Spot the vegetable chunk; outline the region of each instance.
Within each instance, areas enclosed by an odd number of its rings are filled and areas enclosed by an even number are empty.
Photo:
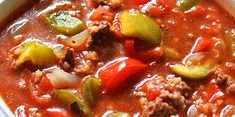
[[[152,19],[146,15],[141,13],[137,11],[124,11],[120,16],[121,27],[121,31],[125,36],[137,38],[150,43],[155,44],[160,44],[162,37],[162,32],[158,24]]]
[[[79,108],[81,111],[83,111],[83,112],[86,117],[90,117],[91,115],[91,114],[90,110],[88,106],[83,100],[79,98],[68,90],[60,89],[61,90],[57,90],[53,92],[52,96],[56,99],[67,105],[71,107],[72,110],[72,105],[76,104],[76,107],[80,107]],[[79,111],[80,110],[75,110],[75,111]]]
[[[122,86],[124,81],[128,81],[126,80],[129,79],[130,76],[143,70],[148,67],[147,66],[147,65],[135,59],[130,58],[126,57],[121,57],[123,58],[119,58],[113,61],[112,61],[100,69],[99,73],[98,74],[100,79],[101,79],[103,87],[104,87],[104,91],[107,92],[114,91],[118,89]]]
[[[91,104],[94,104],[95,97],[101,92],[101,81],[98,79],[94,78],[90,76],[88,77],[83,81],[82,86],[82,94],[83,96],[87,101],[88,102]]]
[[[18,67],[22,65],[24,63],[28,61],[32,62],[32,64],[37,65],[43,67],[49,67],[55,64],[55,58],[56,60],[54,53],[52,49],[44,45],[34,42],[31,42],[23,44],[23,49],[15,63],[16,66]]]
[[[84,30],[85,29],[85,25],[84,22],[83,22],[77,18],[70,15],[68,12],[64,11],[58,11],[60,12],[50,13],[52,14],[47,14],[45,18],[48,25],[58,32],[68,36],[72,36]]]
[[[173,72],[179,75],[179,76],[191,79],[200,79],[206,77],[208,74],[209,76],[209,74],[211,70],[211,66],[207,64],[203,65],[198,65],[188,66],[181,64],[174,64],[176,65],[171,65],[170,68]]]

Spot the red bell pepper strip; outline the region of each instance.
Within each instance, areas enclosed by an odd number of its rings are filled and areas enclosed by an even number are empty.
[[[151,1],[152,0],[132,0],[134,4],[138,5],[142,5],[147,3]]]
[[[130,58],[126,57],[122,57],[110,62],[100,69],[98,73],[98,77],[101,79],[104,90],[104,92],[111,92],[116,90],[122,86],[124,81],[130,79],[130,76],[143,70],[147,67],[147,65],[135,59]]]
[[[193,53],[206,51],[207,50],[213,45],[213,40],[209,39],[211,38],[207,38],[201,37],[203,38],[199,38],[196,42],[196,45],[193,51]]]
[[[208,102],[211,102],[209,103],[214,102],[218,99],[220,99],[224,97],[224,93],[214,84],[215,83],[209,82],[207,85],[205,90],[208,96]]]
[[[129,39],[125,40],[124,47],[126,51],[127,55],[132,56],[139,59],[147,61],[152,61],[156,60],[163,55],[163,48],[159,47],[156,47],[156,48],[144,51],[141,51],[137,52],[134,46],[135,46],[135,41],[133,40],[127,40]]]
[[[136,57],[142,60],[148,61],[152,61],[156,60],[162,56],[163,56],[163,49],[161,47],[158,47],[154,48],[154,49],[143,52],[138,53],[137,52]]]

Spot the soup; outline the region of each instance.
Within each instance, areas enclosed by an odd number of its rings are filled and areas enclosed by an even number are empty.
[[[178,116],[182,117],[213,116],[231,117],[235,114],[235,101],[234,97],[235,91],[235,23],[232,17],[212,0],[106,0],[52,0],[46,1],[42,0],[34,5],[24,14],[11,24],[1,33],[0,62],[1,85],[0,92],[6,103],[14,114],[18,117],[24,116],[43,117],[67,117],[80,116],[127,117],[132,116],[139,117],[157,117]]]

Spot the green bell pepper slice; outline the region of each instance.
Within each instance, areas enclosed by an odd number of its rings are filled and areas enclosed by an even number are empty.
[[[64,11],[57,11],[59,12],[54,12],[50,14],[46,14],[45,17],[46,23],[51,27],[58,32],[68,36],[72,36],[81,32],[86,29],[85,23],[83,22],[79,19],[70,15],[68,12]]]
[[[162,32],[158,24],[150,17],[146,15],[139,12],[140,11],[135,11],[129,10],[131,11],[125,11],[120,15],[121,31],[125,36],[137,38],[144,41],[154,44],[160,44],[162,37]]]
[[[204,78],[210,74],[212,66],[211,68],[211,65],[206,64],[204,65],[196,65],[188,66],[181,64],[176,64],[174,65],[170,65],[170,69],[175,73],[182,77],[190,79],[200,79]]]
[[[27,61],[33,62],[32,63],[32,64],[43,67],[49,67],[55,64],[55,62],[56,58],[54,54],[53,49],[50,48],[44,45],[37,43],[33,41],[34,42],[29,42],[22,45],[22,51],[19,56],[15,63],[15,64],[17,67],[20,66]]]
[[[71,107],[71,105],[75,103],[84,114],[87,117],[91,117],[91,113],[89,108],[87,104],[83,100],[79,98],[70,91],[69,90],[61,89],[59,90],[55,90],[52,94],[53,98],[54,98],[60,101],[64,104],[69,105],[67,106]]]
[[[101,93],[101,81],[98,79],[94,78],[90,76],[86,78],[82,83],[82,94],[84,98],[85,98],[87,102],[93,105],[94,103],[95,98],[94,100],[94,98]]]

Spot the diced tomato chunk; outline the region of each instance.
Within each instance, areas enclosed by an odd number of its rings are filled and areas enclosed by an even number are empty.
[[[100,5],[92,14],[90,17],[90,20],[95,21],[103,21],[103,20],[111,22],[114,20],[114,16],[115,16],[113,12],[107,7],[104,7]]]
[[[196,43],[196,45],[193,51],[193,53],[206,51],[208,49],[213,45],[213,40],[210,38],[206,38],[202,37],[198,39]]]
[[[39,86],[40,89],[45,90],[51,90],[53,87],[51,83],[50,79],[46,78],[43,78],[40,83]]]
[[[220,99],[224,97],[224,93],[219,89],[217,85],[212,82],[209,82],[207,85],[205,90],[208,96],[207,95],[208,99],[208,102],[214,102],[218,99]]]
[[[161,90],[157,89],[155,85],[156,85],[154,80],[150,80],[146,82],[137,89],[145,93],[146,95],[147,100],[150,101],[154,100],[155,98],[159,96],[161,92],[159,91]]]
[[[147,94],[146,97],[148,100],[148,101],[152,101],[153,100],[160,95],[160,90],[153,88],[154,89],[150,89]]]

